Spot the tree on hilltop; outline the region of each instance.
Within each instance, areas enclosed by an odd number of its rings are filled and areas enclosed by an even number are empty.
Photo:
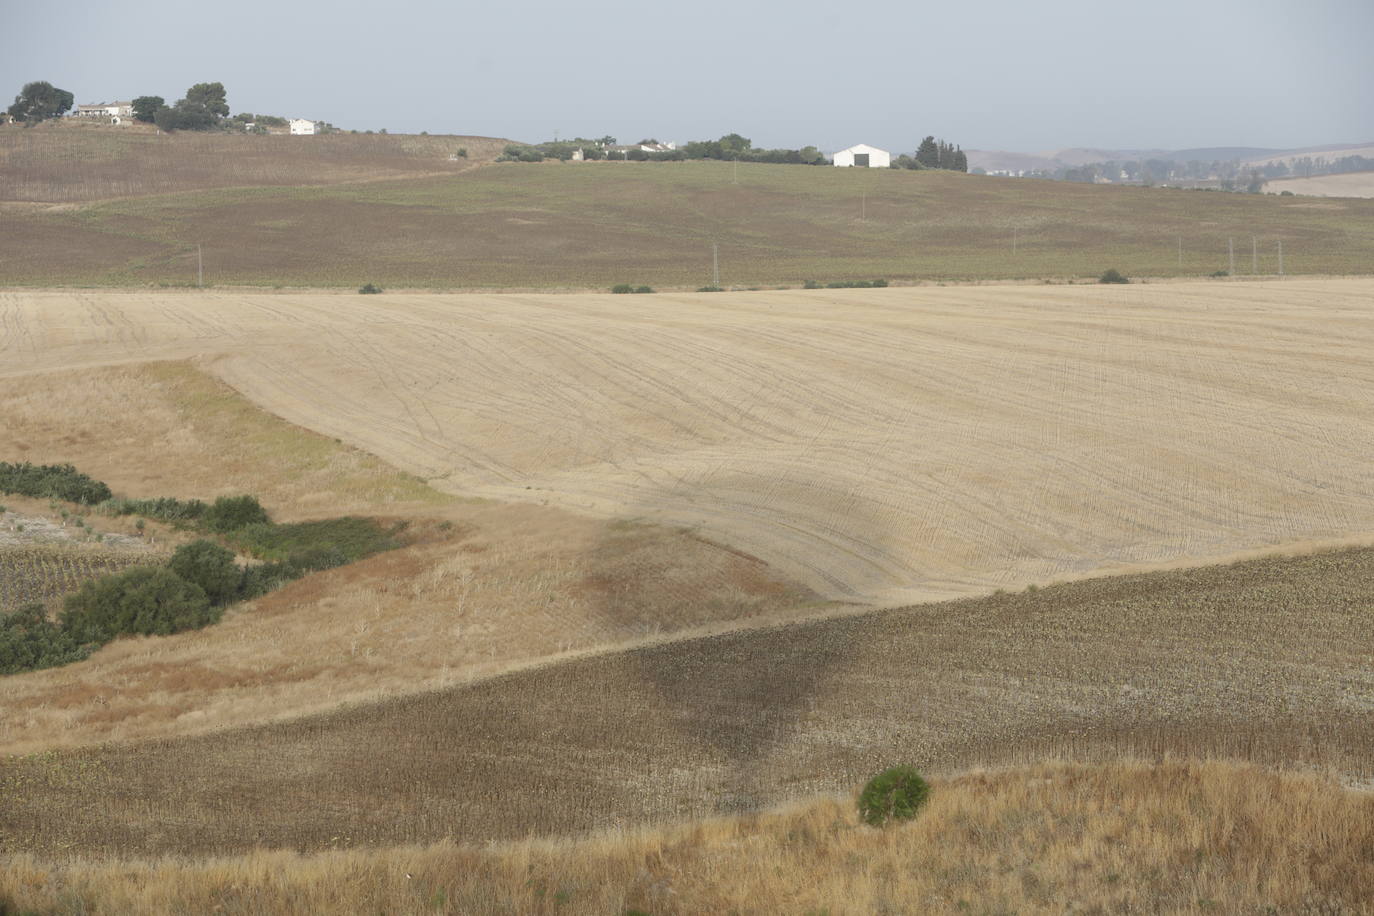
[[[166,130],[213,130],[222,127],[229,113],[225,89],[221,82],[195,84],[187,90],[186,97],[177,101],[174,107],[160,109],[155,116],[155,122],[159,128]]]
[[[167,107],[164,98],[159,96],[141,96],[134,99],[131,104],[135,120],[145,123],[154,123],[158,112]]]
[[[940,168],[939,155],[939,147],[933,135],[923,139],[918,147],[915,158],[918,163],[924,168],[935,169]]]
[[[28,125],[35,124],[47,119],[59,117],[73,107],[74,97],[72,93],[58,88],[46,81],[36,81],[25,84],[7,111],[11,117]]]

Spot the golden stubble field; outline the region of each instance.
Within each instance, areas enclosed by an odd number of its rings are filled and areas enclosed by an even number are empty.
[[[752,555],[828,599],[894,605],[1149,565],[1201,561],[1279,545],[1346,538],[1374,531],[1374,365],[1373,280],[1189,283],[1106,287],[1020,286],[660,295],[410,295],[69,292],[0,293],[0,375],[9,376],[114,363],[189,357],[264,408],[294,423],[360,447],[448,493],[548,505],[600,516],[680,525]]]

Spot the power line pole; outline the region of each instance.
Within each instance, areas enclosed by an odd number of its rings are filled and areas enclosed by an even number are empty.
[[[1277,242],[1278,264],[1278,273],[1280,276],[1284,275],[1283,246],[1281,239]]]
[[[1257,241],[1256,237],[1252,236],[1252,276],[1258,276],[1258,271],[1257,246]]]
[[[713,287],[719,288],[718,250],[718,245],[714,242],[712,246],[713,250]]]
[[[1229,238],[1228,241],[1229,265],[1228,277],[1234,277],[1235,273],[1235,263],[1234,242],[1234,238]]]
[[[198,242],[197,249],[198,271],[198,288],[203,288],[203,267],[202,246]]]

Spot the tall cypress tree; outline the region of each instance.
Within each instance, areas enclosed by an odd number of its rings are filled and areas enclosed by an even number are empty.
[[[925,167],[933,169],[940,167],[939,156],[939,148],[933,135],[922,140],[917,150],[915,159]]]

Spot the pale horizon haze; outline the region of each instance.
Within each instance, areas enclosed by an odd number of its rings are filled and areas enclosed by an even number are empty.
[[[387,4],[245,1],[211,9],[159,0],[71,3],[56,14],[30,3],[10,10],[5,30],[12,39],[0,63],[0,90],[7,103],[28,80],[48,80],[87,103],[161,94],[171,104],[194,82],[223,82],[232,111],[312,118],[346,129],[486,135],[531,142],[574,135],[685,141],[741,132],[759,146],[841,148],[860,141],[907,152],[929,133],[971,149],[1035,152],[1062,148],[1169,149],[1220,146],[1284,148],[1374,141],[1374,4],[1367,0],[1160,1],[1142,6],[1083,2],[930,6],[877,0],[867,5],[702,2],[672,5],[625,2],[484,4],[400,0]]]

